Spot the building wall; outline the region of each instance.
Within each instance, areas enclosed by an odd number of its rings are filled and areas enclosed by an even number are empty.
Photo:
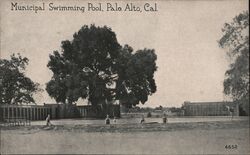
[[[231,115],[226,106],[232,107],[234,110],[234,116],[239,116],[239,109],[238,104],[236,104],[232,102],[185,102],[182,108],[184,109],[184,115],[187,116],[227,116]]]

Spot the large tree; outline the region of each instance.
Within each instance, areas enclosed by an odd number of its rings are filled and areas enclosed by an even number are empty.
[[[126,101],[126,104],[133,105],[139,104],[139,102],[144,103],[147,101],[148,95],[150,95],[156,91],[156,87],[154,79],[154,73],[156,70],[156,56],[153,50],[149,49],[139,50],[134,53],[132,47],[125,45],[123,48],[118,42],[115,34],[111,29],[106,26],[102,27],[98,27],[94,25],[89,26],[84,25],[78,32],[73,35],[73,40],[69,41],[69,40],[62,41],[61,52],[55,51],[50,57],[48,65],[49,69],[51,69],[53,73],[53,77],[47,84],[46,90],[51,97],[55,98],[57,102],[65,103],[66,101],[71,104],[81,99],[88,99],[93,106],[107,101],[120,100]]]
[[[13,104],[30,103],[34,103],[33,94],[38,91],[39,91],[38,84],[33,82],[31,79],[26,76],[24,72],[29,60],[25,57],[23,58],[19,53],[17,56],[13,53],[10,60],[4,59],[0,59],[0,103],[3,104]]]
[[[154,78],[154,72],[156,71],[157,67],[155,62],[157,58],[156,53],[155,55],[154,50],[150,49],[139,50],[132,54],[133,50],[133,49],[127,45],[126,44],[122,51],[121,57],[118,64],[118,73],[119,77],[117,81],[117,90],[116,88],[117,99],[118,99],[128,107],[134,106],[140,103],[144,104],[148,99],[148,95],[151,95],[156,92],[156,84]]]
[[[227,49],[229,58],[231,63],[229,67],[231,67],[225,72],[226,77],[224,81],[224,93],[232,97],[234,101],[238,101],[242,107],[243,105],[245,112],[249,112],[249,12],[245,11],[245,12],[241,13],[235,17],[231,23],[225,23],[223,30],[222,28],[223,36],[219,41],[220,47]]]

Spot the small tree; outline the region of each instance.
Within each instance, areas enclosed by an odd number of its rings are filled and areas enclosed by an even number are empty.
[[[29,59],[25,57],[23,58],[19,53],[17,56],[13,53],[10,60],[2,59],[0,59],[0,103],[3,104],[14,104],[27,103],[34,102],[33,95],[33,94],[39,90],[38,85],[38,84],[33,82],[30,78],[26,77],[24,73],[25,69],[28,64]]]
[[[230,68],[225,72],[226,77],[224,81],[224,93],[232,97],[234,101],[239,102],[241,107],[245,108],[245,112],[249,114],[249,14],[246,10],[245,12],[241,13],[233,19],[233,22],[225,24],[223,30],[222,28],[223,35],[219,42],[220,46],[227,49],[231,61]]]

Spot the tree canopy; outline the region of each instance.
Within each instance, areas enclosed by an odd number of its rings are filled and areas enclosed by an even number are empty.
[[[33,82],[30,78],[26,77],[25,73],[24,72],[26,68],[26,65],[28,65],[28,58],[24,57],[24,59],[19,53],[17,56],[13,53],[10,60],[2,59],[0,59],[0,103],[3,104],[12,104],[29,103],[34,102],[33,95],[35,92],[39,91],[38,84]]]
[[[53,73],[53,77],[47,84],[46,90],[51,97],[55,98],[57,102],[66,103],[64,102],[72,103],[78,101],[78,99],[88,99],[91,104],[95,105],[109,101],[118,100],[122,100],[126,105],[130,106],[146,102],[148,98],[148,95],[152,95],[156,90],[156,85],[154,79],[154,73],[156,70],[156,55],[153,49],[144,49],[133,52],[133,48],[128,45],[122,46],[118,43],[115,33],[108,26],[100,27],[93,25],[88,26],[84,25],[78,32],[73,35],[73,40],[69,41],[69,40],[62,41],[61,46],[61,52],[55,51],[50,55],[50,59],[47,66]]]
[[[220,46],[223,48],[227,49],[231,62],[230,67],[225,73],[226,77],[224,81],[224,93],[227,95],[231,96],[234,100],[246,105],[247,107],[246,109],[248,112],[249,108],[249,12],[245,11],[236,16],[231,23],[225,23],[223,30],[222,28],[223,35],[221,39],[219,41]]]

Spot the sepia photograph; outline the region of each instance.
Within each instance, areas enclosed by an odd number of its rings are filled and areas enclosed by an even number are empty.
[[[139,154],[186,155],[202,154],[227,155],[250,155],[249,81],[249,0],[101,0],[0,0],[0,154],[100,154],[135,155]]]

